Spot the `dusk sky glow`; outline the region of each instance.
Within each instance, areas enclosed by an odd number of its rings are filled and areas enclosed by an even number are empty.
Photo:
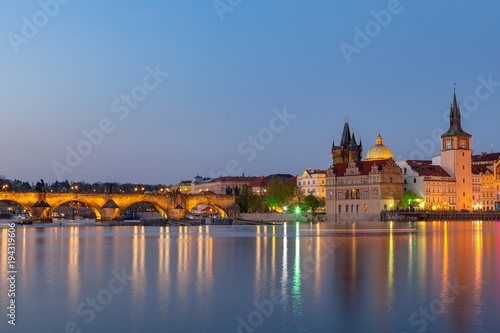
[[[86,138],[84,132],[103,127],[108,131],[92,145],[91,151],[61,176],[74,181],[107,181],[175,184],[198,174],[205,177],[235,170],[250,176],[261,176],[279,172],[298,175],[310,165],[314,169],[327,169],[332,163],[330,153],[333,135],[338,145],[346,116],[357,140],[361,134],[364,157],[380,132],[396,160],[439,155],[439,145],[433,141],[433,133],[442,134],[449,126],[447,115],[453,97],[454,82],[461,109],[463,130],[473,135],[472,144],[475,153],[500,150],[498,125],[500,121],[500,19],[500,3],[494,0],[474,2],[389,0],[377,1],[244,1],[219,14],[212,1],[70,1],[0,1],[0,51],[1,71],[0,90],[1,136],[4,143],[0,173],[10,179],[55,181],[54,162],[66,164],[67,148],[74,149]],[[56,3],[59,8],[49,7],[53,14],[34,31],[24,27],[26,21],[43,20],[42,3]],[[366,45],[356,46],[356,26],[363,31],[373,21],[379,31],[368,31]],[[341,47],[344,42],[358,50],[346,58]],[[266,139],[251,153],[251,137],[260,137]],[[378,16],[384,23],[377,23],[376,14],[394,9],[390,18]],[[142,97],[137,103],[123,101],[123,94]],[[293,116],[283,119],[283,112]]]

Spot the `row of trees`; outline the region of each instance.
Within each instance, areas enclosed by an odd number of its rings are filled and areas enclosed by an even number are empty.
[[[45,183],[45,192],[76,192],[99,193],[108,193],[111,191],[114,193],[142,193],[146,191],[154,192],[155,191],[159,193],[166,191],[171,185],[160,184],[152,185],[137,183],[129,183],[123,184],[116,182],[109,182],[105,183],[101,182],[89,183],[83,181],[79,182],[72,182],[65,180],[64,182],[56,181],[52,183]],[[11,181],[4,176],[0,176],[0,190],[7,191],[27,192],[31,191],[35,191],[36,187],[35,183],[24,182],[16,179]]]
[[[304,197],[303,193],[298,192],[295,184],[286,184],[282,182],[277,183],[273,180],[268,182],[264,197],[253,192],[252,187],[244,185],[240,194],[240,204],[242,207],[243,212],[253,213],[258,212],[271,212],[287,210],[293,212],[301,212],[299,213],[310,211],[314,213],[317,208],[325,205],[324,199],[319,199],[311,194]],[[303,201],[299,202],[302,197]]]

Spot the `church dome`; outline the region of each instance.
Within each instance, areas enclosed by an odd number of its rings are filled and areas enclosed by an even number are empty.
[[[391,158],[393,158],[393,155],[389,148],[386,147],[383,143],[383,139],[379,134],[377,138],[376,139],[376,145],[371,148],[367,153],[365,161],[381,160],[385,160]]]

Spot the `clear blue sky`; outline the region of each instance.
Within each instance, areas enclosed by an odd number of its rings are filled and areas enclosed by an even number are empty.
[[[225,170],[230,160],[230,169],[257,176],[279,172],[298,174],[308,167],[325,169],[331,165],[330,151],[333,135],[339,140],[346,115],[357,136],[361,134],[366,154],[379,131],[396,158],[430,157],[439,153],[429,142],[435,129],[448,129],[443,116],[453,98],[453,82],[457,83],[458,102],[479,101],[478,109],[462,119],[464,129],[474,135],[473,146],[476,152],[500,149],[498,125],[500,121],[500,83],[481,88],[479,77],[500,82],[499,2],[495,0],[470,2],[444,1],[403,1],[397,6],[391,1],[242,1],[230,11],[217,12],[212,1],[72,1],[59,5],[58,12],[51,6],[53,17],[43,14],[39,1],[0,1],[0,92],[1,136],[3,144],[0,173],[9,178],[55,181],[54,162],[66,165],[67,146],[74,148],[85,138],[81,131],[95,128],[107,117],[115,128],[70,172],[61,174],[70,180],[160,183],[174,183],[198,175],[207,176]],[[170,74],[122,121],[112,108],[113,101],[142,83],[147,69],[157,67]],[[368,45],[361,45],[348,62],[341,49],[341,42],[355,46],[355,26],[364,31],[368,23],[372,37]],[[295,116],[283,129],[276,121],[272,141],[268,132],[274,109],[282,111],[284,107]],[[261,132],[266,143],[250,162],[249,144],[243,144],[246,154],[239,154],[238,146]],[[389,23],[374,25],[371,11],[378,12],[389,8],[394,10]],[[40,25],[36,34],[27,27],[23,17]],[[415,142],[427,142],[422,150]]]

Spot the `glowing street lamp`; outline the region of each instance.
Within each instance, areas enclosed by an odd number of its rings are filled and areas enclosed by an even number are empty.
[[[289,207],[284,206],[283,209],[284,212],[286,212],[288,208]]]

